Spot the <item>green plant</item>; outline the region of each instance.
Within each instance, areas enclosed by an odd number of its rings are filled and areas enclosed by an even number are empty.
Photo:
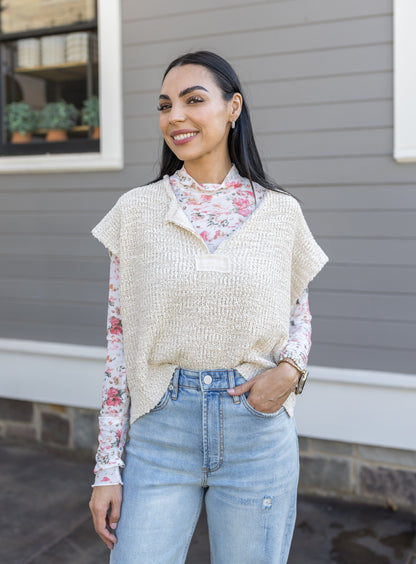
[[[99,98],[95,95],[90,98],[84,101],[82,111],[81,109],[82,124],[87,125],[91,127],[99,127]]]
[[[39,111],[38,127],[42,129],[52,130],[53,129],[60,129],[67,130],[76,124],[76,122],[78,115],[78,111],[74,105],[63,100],[61,101],[47,104]]]
[[[37,122],[37,114],[26,102],[12,102],[6,106],[5,117],[5,122],[7,130],[12,133],[17,132],[21,133],[22,135],[33,132],[36,128]]]

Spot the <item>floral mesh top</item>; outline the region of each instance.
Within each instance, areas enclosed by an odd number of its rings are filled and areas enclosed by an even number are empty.
[[[117,256],[111,255],[107,325],[107,351],[102,406],[99,418],[99,445],[96,457],[95,476],[94,486],[122,483],[119,469],[125,466],[122,458],[128,427],[130,403],[130,397],[127,384],[123,344],[122,319],[120,314],[119,273],[120,262]],[[233,164],[222,184],[199,184],[189,175],[184,167],[170,177],[170,183],[180,205],[196,230],[204,240],[210,252],[214,252],[220,243],[240,226],[258,205],[264,196],[265,189],[254,182],[255,198],[249,181],[241,176]],[[280,357],[292,357],[302,368],[306,368],[311,344],[311,317],[308,300],[308,287],[299,297],[291,311],[289,334],[288,342]]]

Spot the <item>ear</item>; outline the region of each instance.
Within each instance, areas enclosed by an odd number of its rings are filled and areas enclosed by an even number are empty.
[[[230,101],[230,121],[236,121],[238,118],[241,112],[243,103],[243,99],[241,94],[239,93],[235,93],[234,92],[233,97]]]

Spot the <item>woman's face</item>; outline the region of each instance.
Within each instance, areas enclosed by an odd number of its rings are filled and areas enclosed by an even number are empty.
[[[228,135],[231,124],[239,115],[241,104],[241,95],[236,93],[231,101],[225,101],[222,94],[209,70],[202,66],[190,64],[172,68],[166,76],[163,82],[159,99],[160,119],[160,128],[168,146],[179,159],[185,162],[196,161],[208,157],[216,159],[229,159],[227,143]]]

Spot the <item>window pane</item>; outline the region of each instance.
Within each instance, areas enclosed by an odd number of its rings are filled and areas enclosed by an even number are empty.
[[[98,60],[97,33],[95,29],[88,31],[80,31],[25,38],[1,42],[1,55],[3,75],[3,106],[4,126],[0,148],[0,154],[5,155],[95,151],[99,150],[98,77]],[[62,130],[57,138],[54,130]]]
[[[2,0],[1,27],[1,33],[13,33],[21,31],[49,28],[77,23],[95,19],[95,0]]]

